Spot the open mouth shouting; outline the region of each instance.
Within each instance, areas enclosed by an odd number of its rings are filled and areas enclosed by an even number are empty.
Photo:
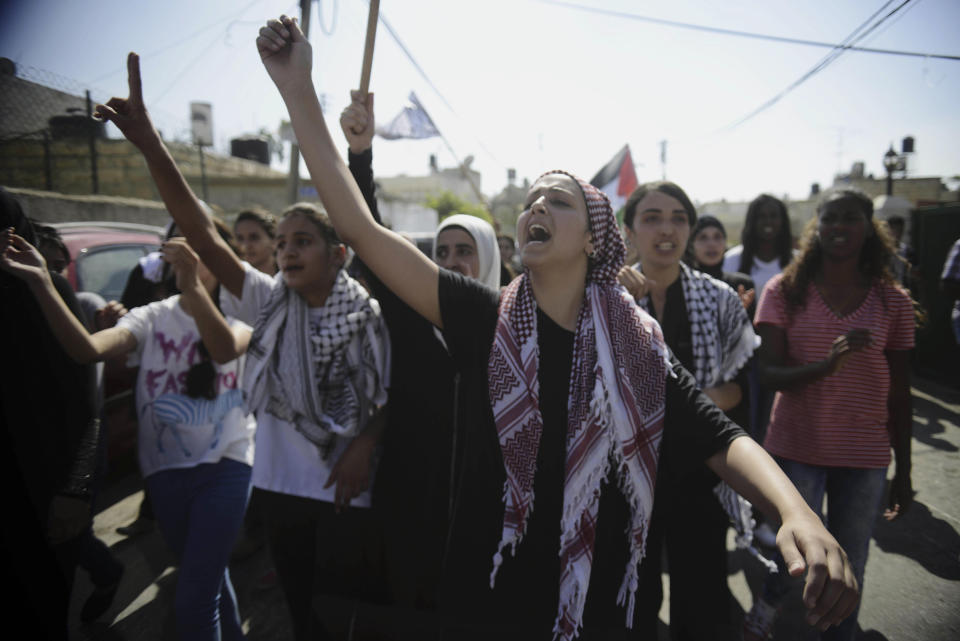
[[[526,237],[527,244],[534,243],[544,243],[550,240],[552,236],[548,229],[539,223],[534,223],[529,226],[527,230],[527,239]]]

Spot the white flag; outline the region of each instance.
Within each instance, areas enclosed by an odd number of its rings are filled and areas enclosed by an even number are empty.
[[[441,135],[429,116],[417,99],[412,90],[408,98],[409,102],[391,122],[385,126],[377,128],[376,133],[383,138],[390,140],[405,138],[418,139],[428,138]]]

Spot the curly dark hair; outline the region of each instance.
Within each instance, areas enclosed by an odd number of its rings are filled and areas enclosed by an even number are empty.
[[[792,259],[793,241],[788,213],[785,204],[779,199],[767,194],[762,194],[749,203],[742,234],[742,244],[743,248],[740,264],[737,271],[749,275],[753,266],[754,258],[759,244],[759,240],[757,228],[760,212],[766,205],[771,204],[775,207],[779,215],[781,223],[780,230],[775,241],[775,247],[781,268],[786,267]]]
[[[817,228],[820,216],[827,204],[841,200],[853,200],[859,204],[873,229],[873,233],[867,235],[860,253],[858,266],[860,273],[874,283],[880,282],[890,285],[897,284],[890,267],[892,260],[895,255],[894,242],[886,226],[872,217],[873,205],[869,198],[859,190],[851,189],[844,189],[827,193],[817,206],[817,217],[810,220],[805,227],[800,244],[799,254],[795,258],[784,270],[781,285],[788,309],[799,309],[805,306],[808,288],[822,268],[822,248]]]

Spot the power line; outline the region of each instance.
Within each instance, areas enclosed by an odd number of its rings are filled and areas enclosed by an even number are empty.
[[[333,0],[333,15],[330,28],[327,27],[323,16],[323,0],[317,0],[318,7],[317,10],[318,21],[321,29],[326,36],[332,36],[336,29],[339,10],[339,4],[338,0]]]
[[[150,101],[150,104],[159,103],[166,94],[182,80],[185,73],[202,59],[209,50],[220,41],[224,34],[218,33],[212,41],[201,51],[196,55],[191,57],[187,64],[178,72],[174,76],[174,80],[162,91],[152,97]]]
[[[141,59],[147,59],[165,52],[182,44],[196,37],[214,27],[223,25],[224,20],[241,15],[248,9],[262,0],[252,0],[238,12],[232,13],[206,25],[180,39],[151,52],[141,55]],[[88,82],[89,85],[93,85],[105,79],[122,72],[126,71],[126,64],[98,77]]]
[[[453,115],[460,119],[459,115],[443,94],[426,73],[403,42],[397,33],[386,19],[383,12],[380,10],[378,18],[387,30],[391,37],[423,79],[447,107]],[[507,168],[480,140],[474,137],[477,143],[484,152],[502,168]]]
[[[413,56],[402,40],[387,20],[382,11],[379,14],[379,20],[384,26],[393,39],[416,70],[453,114],[456,114],[455,110],[425,72]]]
[[[741,37],[793,44],[833,49],[841,45],[825,42],[729,29],[657,18],[626,12],[587,6],[556,0],[540,0],[541,3],[597,14],[672,27],[706,32],[724,35]],[[915,57],[932,58],[960,61],[960,55],[928,53],[877,48],[848,46],[844,49],[858,52]]]
[[[856,29],[839,45],[812,68],[772,98],[765,102],[745,116],[732,123],[726,129],[733,130],[775,104],[790,92],[824,69],[832,63],[851,47],[850,43],[858,42],[866,37],[910,2],[912,0],[905,0],[900,4],[876,22],[868,27],[869,23],[874,19],[891,4],[893,0],[889,0],[876,11],[863,23]]]

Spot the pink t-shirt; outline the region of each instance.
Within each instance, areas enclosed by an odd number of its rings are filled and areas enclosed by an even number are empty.
[[[764,447],[774,455],[812,465],[863,468],[884,468],[890,463],[890,441],[887,429],[887,400],[890,383],[889,370],[884,351],[910,350],[914,345],[914,316],[909,296],[898,287],[877,283],[872,287],[863,303],[847,316],[840,318],[828,307],[814,285],[809,285],[805,307],[788,311],[781,287],[782,274],[770,280],[762,295],[757,312],[757,325],[768,324],[784,329],[787,334],[786,365],[801,365],[825,359],[836,337],[856,328],[868,328],[872,340],[869,347],[852,355],[839,372],[802,387],[778,392],[775,399]]]

